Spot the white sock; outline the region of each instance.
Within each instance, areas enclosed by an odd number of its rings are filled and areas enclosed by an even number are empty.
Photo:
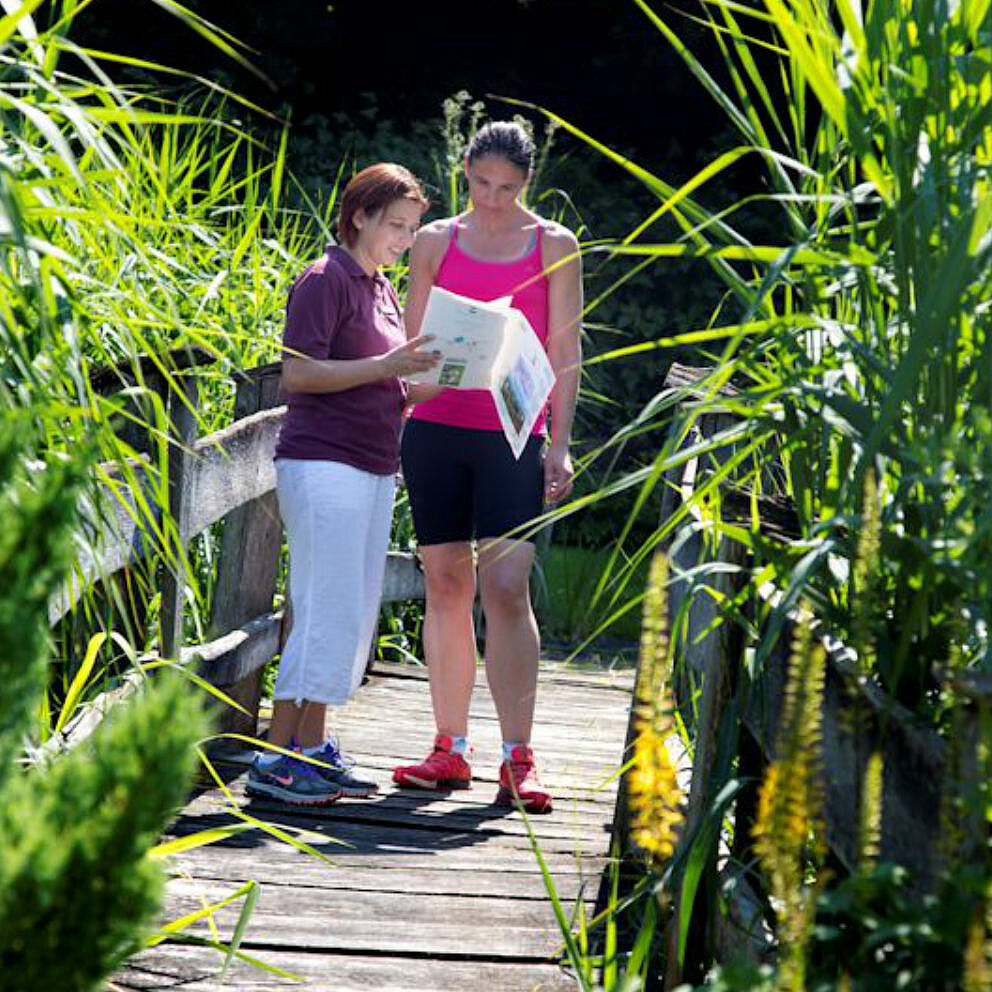
[[[331,743],[336,748],[338,748],[338,737],[334,734],[328,734],[323,741],[313,746],[302,749],[304,755],[311,757],[316,756],[317,752],[321,750],[327,743]]]
[[[526,742],[518,741],[503,741],[502,748],[503,760],[508,761],[512,760],[512,753],[515,748],[526,744]]]
[[[451,753],[463,756],[467,755],[469,748],[467,736],[451,736]]]

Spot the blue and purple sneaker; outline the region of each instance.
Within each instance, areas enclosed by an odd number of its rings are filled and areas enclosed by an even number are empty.
[[[340,751],[337,741],[333,738],[328,738],[317,752],[307,756],[324,764],[310,766],[329,785],[338,789],[344,798],[367,798],[377,792],[378,787],[376,782],[355,772],[355,761]]]
[[[276,760],[263,766],[258,755],[250,766],[245,788],[246,794],[253,797],[271,799],[295,806],[321,806],[331,804],[343,795],[342,790],[323,778],[316,766],[293,757],[283,755]]]

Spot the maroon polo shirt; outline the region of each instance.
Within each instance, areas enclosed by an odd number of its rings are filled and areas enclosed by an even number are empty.
[[[289,294],[283,347],[289,354],[298,353],[318,359],[354,360],[383,354],[406,341],[398,299],[388,279],[379,272],[369,277],[355,260],[338,246],[329,245],[324,256],[309,266],[296,281]],[[407,388],[398,378],[392,377],[337,392],[288,394],[288,411],[276,445],[275,458],[335,460],[378,475],[390,475],[398,470],[401,415]]]

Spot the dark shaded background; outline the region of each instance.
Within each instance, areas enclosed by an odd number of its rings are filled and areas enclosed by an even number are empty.
[[[372,93],[383,116],[403,122],[438,116],[443,98],[464,88],[478,98],[494,93],[542,104],[606,143],[637,153],[646,167],[668,164],[687,175],[697,147],[712,145],[723,124],[717,110],[661,35],[631,0],[434,0],[420,5],[389,0],[340,0],[331,6],[318,0],[189,0],[187,5],[253,48],[250,58],[272,81],[274,89],[261,83],[161,9],[141,0],[106,0],[81,17],[76,38],[226,80],[240,92],[274,110],[287,105],[298,122],[314,114],[359,113],[369,104],[363,95]],[[711,49],[707,33],[671,10],[657,6],[697,52]],[[500,114],[501,105],[491,104],[492,114]]]

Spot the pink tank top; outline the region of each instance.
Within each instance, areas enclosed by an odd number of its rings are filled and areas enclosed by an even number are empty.
[[[548,278],[543,272],[540,225],[534,247],[519,259],[505,262],[482,260],[467,254],[458,242],[458,226],[456,221],[435,281],[438,286],[471,298],[486,302],[512,295],[512,305],[526,315],[538,337],[546,348],[548,335]],[[418,404],[413,409],[412,418],[455,426],[487,430],[502,430],[492,395],[486,390],[458,390],[448,388],[430,401]],[[541,436],[546,434],[547,408],[538,417],[531,433]]]

